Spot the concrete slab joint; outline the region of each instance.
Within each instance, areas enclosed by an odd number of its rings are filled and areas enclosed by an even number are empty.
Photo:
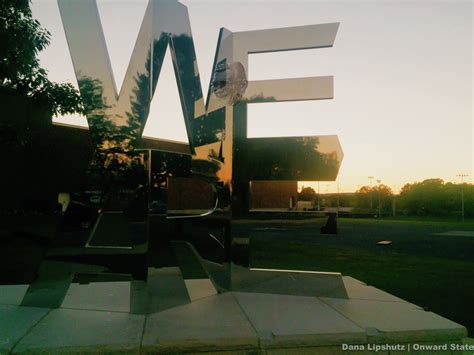
[[[452,343],[461,344],[468,334],[464,327],[433,313],[353,279],[344,277],[344,283],[348,298],[303,296],[302,295],[239,291],[216,294],[183,303],[169,304],[167,308],[151,307],[152,313],[136,314],[120,299],[133,289],[125,283],[118,284],[116,289],[109,289],[104,285],[88,285],[84,288],[71,287],[62,307],[55,309],[21,306],[17,298],[24,294],[25,287],[11,287],[0,293],[0,354],[19,353],[39,354],[139,353],[146,354],[185,353],[218,354],[344,354],[342,344],[363,345],[371,344]],[[76,305],[79,299],[85,302],[79,309]],[[93,298],[88,292],[96,293]],[[106,298],[111,302],[101,302]]]

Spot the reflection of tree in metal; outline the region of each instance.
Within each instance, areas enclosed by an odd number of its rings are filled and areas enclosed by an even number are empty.
[[[321,136],[319,137],[291,137],[269,138],[248,139],[246,150],[245,160],[250,180],[295,180],[299,181],[310,180],[332,180],[337,176],[338,170],[342,156],[342,151],[335,137],[327,136]]]
[[[89,224],[87,246],[133,248],[138,245],[154,266],[166,264],[174,252],[184,276],[189,265],[180,262],[185,254],[171,247],[176,240],[190,242],[203,258],[221,264],[222,268],[208,269],[221,288],[230,289],[229,261],[248,264],[247,242],[232,239],[230,225],[231,217],[248,213],[249,180],[334,180],[343,154],[336,136],[324,142],[324,137],[306,137],[266,139],[247,139],[247,103],[326,99],[333,97],[332,78],[305,78],[247,82],[248,53],[256,53],[332,46],[338,24],[330,24],[235,33],[221,29],[207,101],[203,97],[188,14],[185,6],[176,1],[150,0],[121,89],[117,92],[95,1],[60,0],[59,5],[90,127],[96,150],[90,171],[101,198],[99,216]],[[171,52],[176,79],[189,141],[189,153],[137,149],[149,114],[150,106],[168,45]],[[194,194],[179,194],[183,199],[200,198],[199,205],[188,201],[180,206],[201,207],[206,200],[214,204],[206,213],[166,214],[171,180],[186,178],[186,187],[198,186],[187,178],[197,178],[204,182]],[[81,211],[88,209],[98,207],[89,203]]]
[[[87,77],[81,77],[78,82],[93,141],[95,145],[95,150],[87,171],[88,183],[88,189],[95,192],[98,196],[98,205],[102,208],[107,206],[124,204],[118,200],[124,200],[124,195],[134,195],[134,191],[139,192],[138,187],[142,189],[146,186],[145,157],[144,153],[134,149],[140,127],[139,122],[127,113],[127,125],[118,125],[110,117],[109,113],[111,108],[105,101],[103,94],[103,86],[100,80]],[[144,211],[143,207],[134,206],[134,210]],[[124,210],[132,211],[128,205]],[[132,204],[136,202],[132,196]]]
[[[241,99],[248,85],[248,83],[244,66],[239,62],[227,64],[224,60],[217,65],[211,85],[211,89],[218,98],[227,98],[227,104],[232,105]]]

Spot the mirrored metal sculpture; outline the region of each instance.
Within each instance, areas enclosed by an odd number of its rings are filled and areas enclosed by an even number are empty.
[[[51,307],[60,305],[69,284],[85,273],[96,273],[101,280],[116,280],[132,274],[131,307],[136,313],[153,311],[160,307],[152,299],[159,294],[151,285],[155,269],[178,265],[184,282],[179,299],[187,301],[232,288],[232,266],[248,264],[248,241],[245,236],[235,235],[231,230],[231,219],[249,213],[249,183],[253,180],[335,180],[343,157],[337,136],[266,138],[247,138],[247,105],[268,102],[333,99],[333,78],[329,76],[291,79],[248,81],[248,54],[326,47],[333,46],[338,27],[337,23],[242,32],[220,31],[208,96],[204,102],[188,12],[184,5],[175,0],[150,0],[148,4],[122,87],[116,87],[95,0],[58,0],[59,7],[95,149],[88,168],[88,180],[82,191],[76,193],[67,209],[57,237],[40,269],[39,277],[31,286],[24,299],[24,305],[44,305],[42,291],[48,290],[56,296],[49,298]],[[170,48],[189,141],[189,153],[151,149],[143,144],[141,137],[149,115],[151,101],[155,92],[166,50]],[[51,289],[51,279],[63,280]]]

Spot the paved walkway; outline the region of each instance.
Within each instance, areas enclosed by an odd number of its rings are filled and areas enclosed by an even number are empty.
[[[20,306],[29,285],[0,286],[0,354],[18,353],[45,354],[82,354],[95,353],[106,354],[129,353],[137,354],[192,353],[247,354],[347,354],[342,344],[351,344],[366,347],[370,344],[412,344],[419,343],[442,344],[451,343],[460,345],[467,335],[466,329],[462,326],[350,277],[342,277],[348,297],[316,297],[268,293],[265,289],[248,292],[229,292],[209,296],[190,303],[166,306],[160,311],[150,314],[131,314],[131,282],[76,284],[71,285],[59,309]],[[387,350],[378,354],[389,354]]]

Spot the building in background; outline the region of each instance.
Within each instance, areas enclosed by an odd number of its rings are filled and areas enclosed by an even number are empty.
[[[250,209],[296,209],[298,198],[298,181],[250,181]]]

